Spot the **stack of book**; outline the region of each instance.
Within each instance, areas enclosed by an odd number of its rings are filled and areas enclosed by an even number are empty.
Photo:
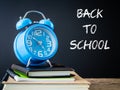
[[[90,85],[90,83],[84,79],[79,76],[74,70],[74,69],[68,67],[60,66],[55,66],[55,65],[52,67],[31,67],[27,68],[24,66],[13,64],[12,64],[10,69],[7,70],[8,76],[7,80],[2,82],[4,86],[3,85],[3,90],[23,90],[21,89],[26,90],[88,90]]]

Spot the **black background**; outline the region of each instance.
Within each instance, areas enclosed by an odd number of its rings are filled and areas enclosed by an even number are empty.
[[[4,1],[0,1],[0,79],[2,78],[4,74],[6,69],[10,67],[12,63],[20,63],[15,56],[13,50],[13,42],[15,37],[18,33],[20,31],[16,31],[16,30],[15,26],[17,21],[19,20],[19,16],[23,16],[28,10],[37,10],[43,12],[47,18],[50,18],[52,22],[53,21],[55,28],[55,32],[58,38],[59,44],[59,48],[57,54],[52,58],[51,59],[52,62],[63,64],[67,66],[69,66],[75,69],[78,74],[83,77],[107,77],[105,78],[113,77],[117,78],[120,77],[119,69],[120,70],[119,58],[118,53],[119,55],[119,31],[118,26],[119,26],[117,22],[119,18],[118,15],[118,9],[117,5],[113,2],[96,1],[92,0],[84,1],[86,0],[22,0],[10,1],[2,0]],[[89,49],[83,50],[70,50],[70,41],[74,39],[78,41],[83,40],[99,40],[103,39],[104,40],[108,40],[108,46],[111,48],[108,50],[87,50]],[[103,18],[96,19],[92,19],[84,18],[79,19],[76,17],[76,13],[78,8],[91,10],[96,9],[103,9],[102,16],[103,14]],[[96,24],[98,28],[95,34],[93,35],[86,35],[85,32],[81,26],[85,24]]]

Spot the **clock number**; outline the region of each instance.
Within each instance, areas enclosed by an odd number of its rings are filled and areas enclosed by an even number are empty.
[[[37,51],[35,50],[33,51],[34,55],[35,55]]]
[[[32,41],[31,40],[27,40],[26,42],[28,46],[32,46]]]
[[[47,42],[47,47],[51,47],[52,46],[52,42],[50,41]]]
[[[43,34],[44,37],[46,35],[44,31]]]
[[[47,51],[44,51],[44,55],[46,56],[47,55]]]
[[[32,53],[33,50],[32,47],[29,47],[29,49]]]
[[[51,40],[48,38],[46,38],[46,42],[49,42]]]
[[[47,48],[47,51],[50,52],[52,50],[49,48]]]
[[[46,36],[46,40],[50,38],[47,34]]]
[[[47,35],[46,37],[47,47],[51,47],[52,45],[52,43],[49,36]]]
[[[43,55],[42,51],[38,51],[38,55],[39,57],[43,57]]]
[[[27,39],[32,39],[32,35],[28,35]]]
[[[35,30],[34,35],[38,36],[42,36],[42,31],[40,30]]]

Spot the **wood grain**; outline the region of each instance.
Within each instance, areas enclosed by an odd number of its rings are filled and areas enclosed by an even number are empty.
[[[84,78],[91,83],[90,88],[89,90],[120,90],[120,78]]]

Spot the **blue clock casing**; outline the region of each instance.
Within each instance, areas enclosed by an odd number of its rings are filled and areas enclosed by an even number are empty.
[[[44,15],[41,12],[32,10],[33,11],[29,11],[24,15],[23,19],[21,19],[17,22],[16,27],[17,30],[21,30],[21,32],[19,32],[14,41],[14,45],[13,46],[15,54],[19,61],[24,64],[27,65],[29,60],[30,60],[30,65],[32,66],[36,66],[40,65],[46,61],[47,60],[53,57],[56,53],[58,49],[58,41],[56,36],[53,30],[54,30],[54,26],[52,22],[48,19],[46,19]],[[33,12],[41,14],[43,17],[43,19],[39,21],[35,22],[33,22],[28,18],[26,18],[27,14],[32,13],[33,13]]]

